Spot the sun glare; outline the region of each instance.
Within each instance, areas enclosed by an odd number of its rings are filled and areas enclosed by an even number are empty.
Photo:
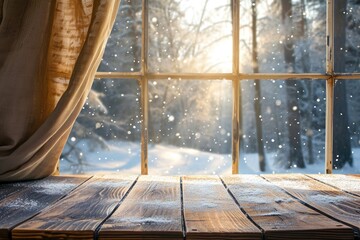
[[[197,61],[197,65],[198,71],[213,72],[231,72],[233,51],[232,46],[232,32],[231,9],[231,1],[201,0],[197,0],[195,1],[180,1],[180,7],[183,11],[184,15],[182,21],[184,25],[191,29],[191,33],[188,37],[193,36],[194,43],[202,58],[201,61]],[[205,69],[201,69],[203,65],[207,65]]]

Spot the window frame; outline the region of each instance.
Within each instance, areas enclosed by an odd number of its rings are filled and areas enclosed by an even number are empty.
[[[232,11],[232,34],[233,51],[232,68],[232,73],[156,73],[148,71],[148,58],[147,54],[148,48],[148,30],[149,0],[142,0],[142,30],[141,41],[142,45],[141,52],[141,72],[96,72],[95,78],[130,79],[136,80],[140,83],[141,95],[141,175],[148,175],[148,114],[149,110],[148,103],[148,81],[157,79],[178,78],[186,80],[215,80],[222,79],[232,81],[233,102],[232,107],[232,174],[239,174],[240,138],[240,82],[243,80],[257,79],[262,80],[269,80],[280,79],[289,81],[299,79],[303,80],[322,79],[326,81],[326,102],[325,125],[325,160],[324,173],[331,174],[333,170],[333,127],[334,121],[333,117],[334,113],[334,90],[335,80],[341,80],[360,79],[360,73],[336,73],[333,71],[334,67],[334,60],[333,56],[334,48],[334,0],[327,0],[326,13],[326,69],[325,73],[244,73],[240,72],[240,4],[240,0],[230,0],[233,6]]]

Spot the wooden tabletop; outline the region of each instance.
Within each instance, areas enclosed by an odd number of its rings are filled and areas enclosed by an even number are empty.
[[[35,181],[0,184],[0,239],[212,239],[359,239],[360,219],[360,175],[312,175],[292,174],[274,175],[190,176],[123,176],[117,175],[95,176],[54,176]]]

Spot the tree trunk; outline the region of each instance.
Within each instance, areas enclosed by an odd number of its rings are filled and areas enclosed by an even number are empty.
[[[301,144],[300,113],[297,96],[297,86],[295,81],[291,80],[285,81],[286,85],[287,96],[288,102],[287,104],[288,116],[289,151],[287,168],[296,167],[301,168],[305,168]],[[291,30],[292,22],[291,18],[292,14],[292,4],[291,0],[281,0],[282,12],[282,18],[284,26],[287,32],[286,33],[284,47],[284,56],[286,68],[287,72],[294,72],[295,62],[294,44],[291,36],[292,34]]]
[[[263,138],[263,134],[261,114],[261,89],[260,82],[257,78],[255,81],[254,79],[255,85],[254,103],[255,121],[256,122],[257,144],[259,167],[260,171],[264,172],[266,169],[266,162],[264,149]],[[259,73],[258,55],[257,42],[257,15],[256,10],[257,0],[253,0],[252,3],[252,67],[254,73]]]
[[[336,84],[336,88],[334,94],[334,124],[333,133],[334,137],[333,150],[333,167],[336,169],[342,168],[347,162],[352,166],[353,159],[352,158],[350,138],[348,127],[348,110],[346,98],[346,82],[339,80]],[[334,32],[334,57],[335,61],[334,72],[346,72],[345,65],[345,57],[344,52],[346,44],[346,15],[342,13],[346,11],[347,0],[343,0],[339,1],[334,1],[334,9],[337,9],[334,12],[335,23]]]
[[[312,114],[314,104],[313,87],[313,81],[305,81],[305,85],[307,89],[308,97],[306,100],[308,101],[308,106],[305,113],[306,119],[306,135],[307,141],[308,161],[309,165],[314,163],[313,144],[313,112]],[[309,37],[308,35],[307,20],[303,13],[307,12],[306,11],[306,7],[305,0],[301,0],[300,5],[300,24],[299,37],[305,42]],[[301,63],[304,74],[310,72],[310,60],[309,51],[302,51],[301,56]]]
[[[309,98],[308,97],[309,105],[309,106],[307,110],[307,124],[306,135],[307,139],[308,155],[308,162],[309,164],[313,164],[314,163],[313,144],[313,112],[312,114],[313,108],[313,83],[310,81],[309,80],[307,84],[306,84],[308,88],[308,92]]]

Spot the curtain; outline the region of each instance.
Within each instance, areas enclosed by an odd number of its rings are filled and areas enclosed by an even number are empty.
[[[59,158],[72,127],[83,105],[90,90],[96,70],[100,62],[105,47],[106,41],[111,31],[116,15],[120,0],[0,0],[0,182],[16,181],[42,178],[57,173]]]

